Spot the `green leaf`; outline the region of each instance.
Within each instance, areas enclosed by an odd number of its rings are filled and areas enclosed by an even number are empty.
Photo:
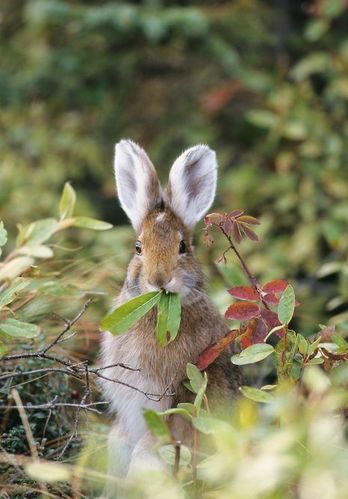
[[[4,266],[0,267],[0,280],[12,280],[19,276],[33,265],[34,261],[31,257],[23,256],[22,257],[18,257],[11,260],[7,263]]]
[[[200,387],[197,393],[194,403],[194,405],[198,411],[200,410],[205,393],[207,388],[208,380],[207,374],[208,373],[204,372],[203,377],[203,382]]]
[[[149,410],[144,411],[143,415],[147,426],[150,431],[157,437],[162,441],[171,441],[171,435],[169,429],[167,425],[159,414],[153,410],[149,409]]]
[[[347,351],[348,349],[348,343],[343,337],[338,334],[334,334],[332,337],[332,341],[339,347],[339,352],[342,353]]]
[[[0,221],[0,257],[2,253],[1,246],[3,246],[6,244],[7,240],[7,231],[5,230],[4,225],[2,221]]]
[[[278,307],[278,319],[281,324],[288,325],[292,319],[295,307],[295,293],[293,287],[289,284],[281,296]]]
[[[58,222],[53,218],[48,218],[35,222],[25,229],[26,231],[26,239],[27,245],[32,246],[36,246],[46,241],[57,231],[58,227]]]
[[[176,338],[179,330],[181,317],[181,309],[180,298],[178,294],[170,293],[162,293],[158,306],[156,333],[157,340],[160,346],[165,346]]]
[[[51,483],[59,481],[66,481],[70,480],[71,476],[71,472],[68,467],[62,464],[51,462],[38,461],[26,465],[25,470],[28,476],[35,480],[42,482],[46,482]]]
[[[30,256],[36,258],[50,258],[54,255],[52,249],[47,246],[41,245],[37,245],[33,246],[25,245],[18,249],[18,254],[20,254]]]
[[[307,355],[311,355],[319,346],[319,345],[321,342],[321,336],[319,336],[316,340],[311,343],[309,343]]]
[[[264,343],[260,343],[252,345],[244,350],[238,354],[232,356],[231,360],[233,364],[238,365],[243,365],[255,363],[260,361],[264,359],[270,355],[275,351],[272,345]]]
[[[16,294],[23,289],[29,284],[30,280],[22,278],[18,278],[13,284],[0,294],[0,310],[4,307],[10,303],[16,298]]]
[[[279,120],[278,116],[272,112],[267,110],[259,110],[255,109],[248,112],[247,115],[247,120],[254,125],[263,128],[273,128],[278,124]]]
[[[191,421],[192,419],[191,413],[185,409],[183,408],[178,407],[174,408],[171,408],[164,411],[157,413],[161,416],[166,416],[175,415],[173,414],[179,415],[185,418],[186,419]]]
[[[194,393],[198,394],[199,391],[205,380],[204,379],[202,374],[198,368],[194,365],[190,363],[188,363],[186,367],[186,372],[190,382],[190,384],[194,392]]]
[[[201,432],[207,434],[217,433],[221,430],[226,430],[230,435],[231,428],[229,424],[221,419],[216,418],[209,416],[200,416],[193,419],[193,426]]]
[[[76,217],[65,220],[68,222],[69,221],[68,225],[76,227],[85,228],[93,230],[101,231],[110,229],[114,226],[112,224],[102,221],[94,219],[88,217],[80,216],[81,217]]]
[[[124,304],[118,307],[112,312],[103,318],[101,325],[102,328],[109,331],[114,334],[120,334],[125,332],[158,303],[161,297],[161,291],[156,292],[150,292],[136,297]]]
[[[295,80],[300,81],[305,79],[309,76],[314,73],[320,73],[329,72],[332,68],[332,62],[330,54],[325,52],[313,52],[307,56],[301,59],[293,68],[291,72]]]
[[[173,466],[175,465],[175,459],[176,453],[174,444],[164,445],[164,446],[160,447],[158,451],[160,456],[168,465]],[[189,448],[183,445],[180,445],[180,451],[179,466],[184,467],[188,466],[191,462],[192,457]]]
[[[266,391],[252,387],[246,386],[241,386],[240,389],[241,393],[247,398],[254,401],[264,403],[268,403],[273,402],[274,398],[271,394]]]
[[[70,183],[66,182],[64,186],[62,194],[59,205],[60,217],[61,220],[72,217],[75,204],[76,200],[76,194]]]
[[[25,338],[31,339],[36,337],[40,334],[41,330],[37,325],[19,321],[13,318],[9,318],[4,321],[0,322],[0,333],[8,335],[12,337]]]
[[[0,340],[0,357],[4,356],[8,351],[8,347],[2,342]]]
[[[308,341],[300,334],[298,334],[298,348],[299,352],[303,355],[307,355],[307,353],[309,345]]]

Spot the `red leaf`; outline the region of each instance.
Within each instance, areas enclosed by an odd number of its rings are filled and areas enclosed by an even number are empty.
[[[229,289],[228,291],[233,297],[238,298],[244,300],[259,301],[260,297],[256,290],[250,287],[244,286],[239,286]]]
[[[272,293],[280,293],[284,292],[284,291],[288,285],[288,282],[284,280],[274,280],[265,284],[262,288],[263,291],[267,293],[271,292]]]
[[[243,237],[239,229],[238,224],[237,222],[234,222],[232,227],[232,231],[233,237],[237,243],[240,243]]]
[[[256,233],[254,231],[247,227],[248,226],[243,225],[243,230],[247,237],[252,240],[254,241],[258,241],[258,237]]]
[[[327,326],[319,331],[318,334],[319,335],[321,336],[322,342],[331,342],[332,340],[332,335],[335,334],[335,325],[330,325],[332,326]]]
[[[280,300],[280,297],[278,297],[274,294],[272,293],[270,293],[265,295],[261,298],[267,303],[274,304],[278,304]]]
[[[228,308],[225,314],[225,319],[233,319],[237,320],[242,321],[250,319],[259,315],[259,307],[257,304],[250,302],[239,302],[235,303]]]
[[[240,217],[242,214],[243,216],[244,210],[239,209],[235,209],[237,210],[234,210],[228,214],[228,217],[232,219],[234,219]]]
[[[225,218],[224,225],[224,229],[227,234],[230,234],[230,230],[231,232],[233,222],[228,218]]]
[[[242,215],[244,216],[240,216],[238,219],[239,222],[242,222],[247,224],[258,225],[260,224],[260,221],[254,217],[246,215]]]
[[[264,308],[261,311],[261,316],[268,329],[268,332],[272,330],[275,327],[279,326],[280,324],[278,317],[276,313],[271,311]],[[279,330],[275,333],[280,337],[284,336],[285,329],[283,328]]]
[[[263,343],[265,338],[268,333],[268,328],[264,322],[261,318],[259,319],[254,319],[249,323],[252,327],[248,327],[243,335],[240,340],[241,346],[243,350],[248,347],[254,344],[259,343]]]
[[[236,329],[229,331],[226,335],[221,338],[215,343],[207,347],[199,356],[196,363],[197,368],[201,370],[205,370],[229,345],[231,343],[240,335],[240,329]]]

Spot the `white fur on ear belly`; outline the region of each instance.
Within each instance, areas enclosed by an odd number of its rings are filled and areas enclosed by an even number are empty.
[[[217,165],[215,152],[205,145],[198,145],[187,150],[175,161],[171,169],[169,177],[169,181],[166,194],[170,207],[182,220],[191,229],[205,214],[210,207],[213,201],[215,196],[217,176]]]
[[[147,213],[157,205],[161,200],[161,190],[158,178],[155,170],[149,158],[143,149],[131,140],[122,140],[115,146],[115,158],[114,165],[118,196],[123,209],[131,221],[134,228],[138,232],[142,222]]]

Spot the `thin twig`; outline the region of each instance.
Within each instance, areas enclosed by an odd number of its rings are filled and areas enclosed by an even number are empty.
[[[64,319],[66,324],[65,328],[61,331],[61,332],[55,339],[55,340],[45,347],[42,352],[44,354],[56,344],[62,337],[66,332],[70,330],[73,325],[78,321],[87,309],[90,304],[91,304],[93,298],[89,298],[85,303],[82,308],[75,317],[71,320]]]

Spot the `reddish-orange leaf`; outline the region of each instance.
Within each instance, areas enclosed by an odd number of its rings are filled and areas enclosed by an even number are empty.
[[[228,290],[228,291],[233,297],[238,298],[244,300],[259,301],[260,297],[256,290],[250,287],[244,286],[237,286]]]
[[[267,293],[280,293],[284,292],[284,291],[288,285],[288,282],[285,280],[274,280],[265,284],[262,288],[263,291]]]
[[[240,329],[236,329],[229,331],[226,335],[221,338],[215,343],[207,347],[199,356],[196,363],[197,368],[202,371],[206,369],[240,334]]]
[[[249,321],[241,337],[240,338],[240,342],[242,350],[252,345],[252,341],[251,339],[254,333],[256,327],[257,321],[256,317],[254,318]]]
[[[225,314],[225,319],[233,319],[237,320],[242,321],[250,319],[259,315],[259,307],[257,304],[248,301],[235,303],[228,308]]]
[[[257,225],[261,224],[260,223],[260,221],[254,217],[246,215],[245,215],[238,217],[238,221],[248,224]]]
[[[265,338],[268,333],[268,329],[266,325],[260,317],[259,319],[254,319],[250,321],[248,327],[243,335],[240,340],[241,346],[243,350],[248,347],[254,344],[259,343],[263,343]]]

